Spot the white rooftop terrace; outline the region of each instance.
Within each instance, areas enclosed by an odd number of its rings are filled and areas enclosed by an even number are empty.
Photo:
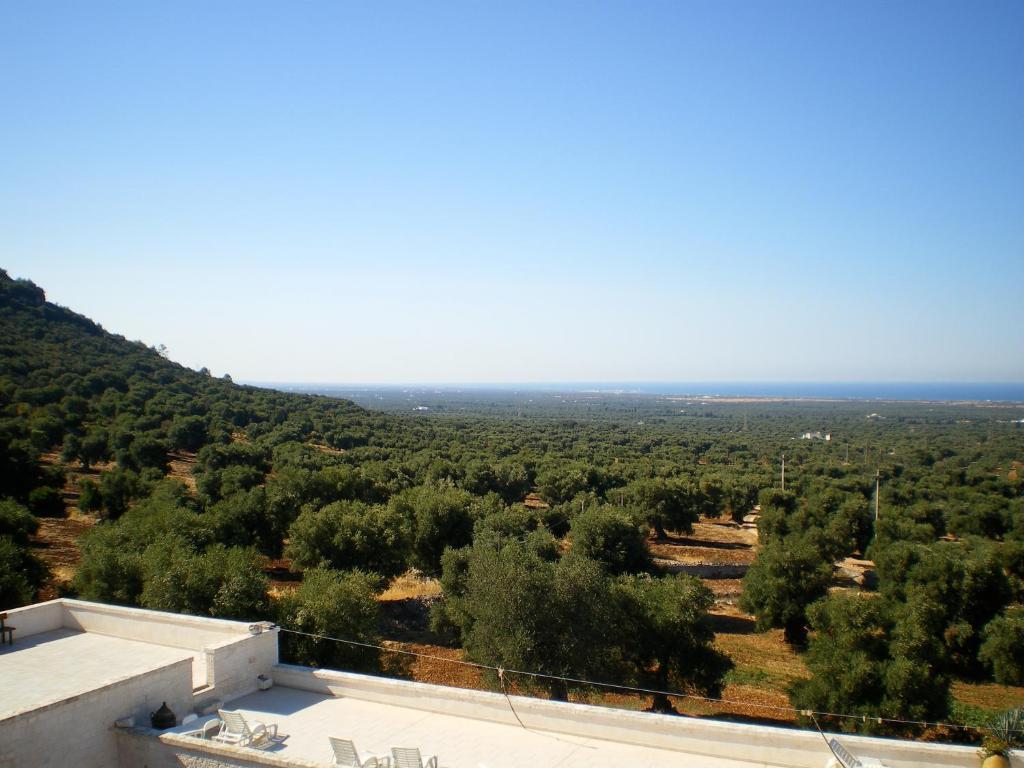
[[[60,629],[41,633],[20,640],[14,645],[0,645],[0,720],[79,696],[183,661],[194,662],[194,653],[182,649],[67,629]]]
[[[654,765],[687,768],[750,768],[761,763],[697,754],[530,728],[510,723],[494,722],[351,698],[329,696],[279,686],[268,691],[251,694],[231,703],[231,708],[242,712],[247,720],[277,724],[281,741],[262,751],[282,758],[329,765],[333,758],[328,735],[352,739],[364,760],[369,755],[388,756],[392,746],[418,747],[425,755],[437,755],[441,766],[448,768],[574,768],[620,768],[624,765]],[[174,729],[179,733],[197,728],[201,723]],[[822,742],[822,766],[829,753]]]
[[[576,768],[650,764],[675,767],[744,768],[759,766],[823,768],[833,759],[824,739],[817,732],[639,712],[458,689],[324,669],[310,669],[279,663],[273,671],[275,686],[271,690],[252,693],[229,703],[249,720],[278,725],[279,739],[262,750],[267,765],[306,766],[330,764],[329,736],[351,739],[363,755],[389,755],[391,746],[418,747],[425,755],[434,753],[445,768]],[[977,766],[978,756],[975,748],[843,735],[838,738],[854,755],[879,759],[892,768],[919,766]],[[183,733],[200,728],[201,721],[158,738],[174,748],[187,749],[210,744]],[[229,747],[208,747],[229,756]],[[1014,766],[1024,765],[1015,757]]]
[[[401,680],[280,664],[277,655],[277,629],[272,626],[177,615],[70,600],[59,600],[9,612],[9,623],[17,627],[14,646],[0,651],[0,766],[64,766],[72,754],[76,768],[119,766],[233,768],[306,768],[331,764],[330,736],[352,739],[363,754],[387,755],[393,746],[418,747],[425,754],[436,754],[444,768],[601,768],[631,764],[718,768],[761,766],[824,768],[833,757],[817,732],[629,711],[436,686]],[[149,716],[165,699],[179,718],[221,707],[239,710],[249,719],[278,725],[280,739],[262,749],[224,745],[185,734],[199,728],[210,715],[161,733],[148,728]],[[856,756],[876,758],[893,768],[934,765],[974,768],[979,762],[976,748],[899,740],[840,736],[841,743]],[[274,680],[270,691],[257,691],[257,674]],[[1024,768],[1024,760],[1015,753],[1011,765]]]

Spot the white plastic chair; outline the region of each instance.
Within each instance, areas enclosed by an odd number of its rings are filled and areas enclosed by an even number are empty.
[[[365,760],[361,760],[353,741],[336,737],[328,737],[334,753],[334,765],[346,768],[390,768],[390,758],[386,757],[379,758],[373,755],[368,756]]]
[[[438,758],[430,755],[425,764],[419,748],[412,748],[392,747],[391,750],[394,761],[395,768],[438,768]]]
[[[254,720],[251,725],[239,711],[218,710],[218,715],[222,723],[219,732],[214,736],[214,740],[229,744],[240,746],[251,746],[262,741],[277,738],[277,724],[268,725]]]

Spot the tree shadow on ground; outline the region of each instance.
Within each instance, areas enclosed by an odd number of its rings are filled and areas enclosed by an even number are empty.
[[[714,614],[709,614],[708,618],[710,626],[715,633],[734,634],[753,634],[755,631],[755,621],[753,618],[737,616]]]

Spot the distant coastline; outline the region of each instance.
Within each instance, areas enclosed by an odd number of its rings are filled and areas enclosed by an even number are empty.
[[[439,383],[377,384],[277,382],[247,382],[252,384],[288,391],[322,394],[337,394],[345,392],[399,391],[443,391],[544,392],[665,396],[705,399],[782,400],[851,400],[929,402],[977,402],[1024,403],[1024,382],[558,382],[536,383]]]

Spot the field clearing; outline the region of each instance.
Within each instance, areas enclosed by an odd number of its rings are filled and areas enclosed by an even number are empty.
[[[667,540],[655,539],[648,544],[653,556],[658,559],[688,565],[750,565],[754,559],[754,546],[757,541],[756,532],[741,528],[731,521],[725,520],[695,522],[692,534],[670,532]]]
[[[1005,686],[994,683],[980,683],[960,681],[954,681],[951,688],[953,697],[958,703],[990,712],[996,712],[1013,707],[1024,707],[1024,686]]]
[[[403,600],[413,598],[425,599],[440,597],[442,593],[440,581],[423,575],[413,569],[397,577],[391,582],[386,590],[379,595],[378,600],[383,602]]]

